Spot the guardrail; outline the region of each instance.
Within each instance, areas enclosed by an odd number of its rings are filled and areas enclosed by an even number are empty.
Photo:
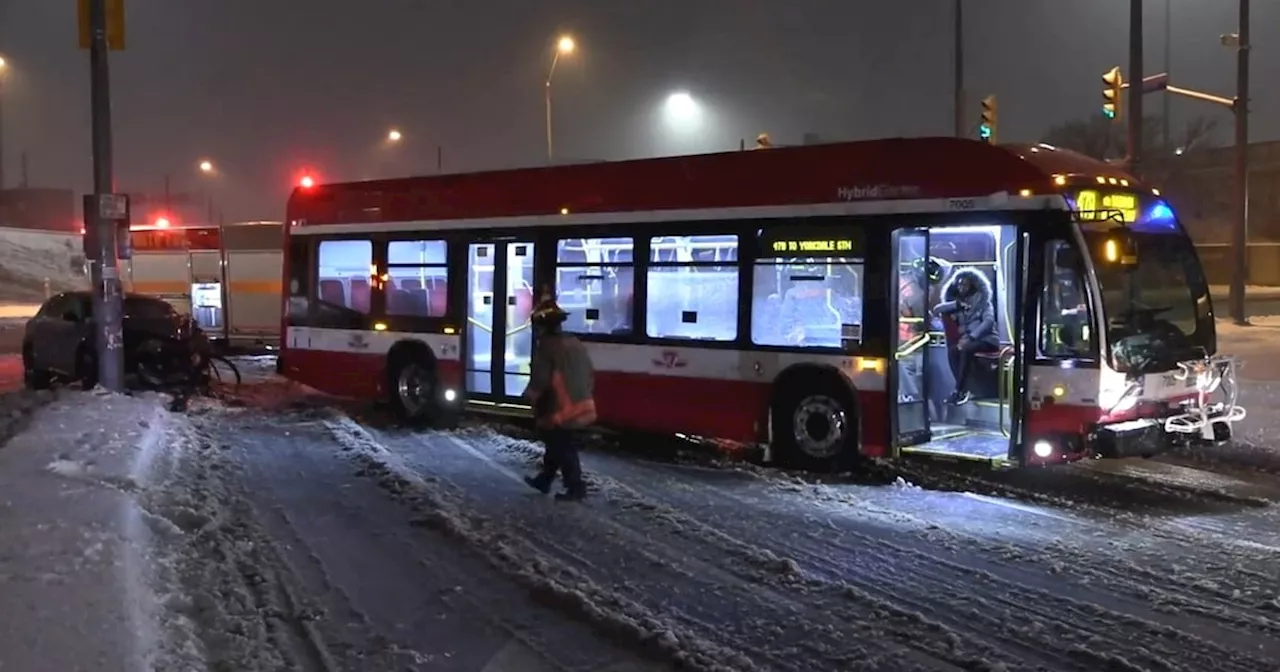
[[[1247,245],[1247,275],[1246,284],[1258,286],[1280,286],[1280,242],[1258,242]],[[1203,243],[1195,245],[1210,285],[1228,285],[1231,281],[1233,266],[1231,258],[1231,246],[1227,243]]]

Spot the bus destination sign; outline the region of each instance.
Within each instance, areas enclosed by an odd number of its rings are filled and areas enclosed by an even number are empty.
[[[1080,190],[1076,198],[1076,208],[1081,218],[1087,221],[1101,221],[1110,219],[1118,212],[1123,223],[1130,224],[1137,222],[1139,207],[1139,200],[1137,194],[1130,192],[1102,192],[1095,190]]]
[[[760,229],[758,236],[758,256],[764,258],[788,258],[811,257],[844,258],[860,258],[863,254],[862,232],[849,226],[775,225]]]
[[[794,253],[814,255],[838,255],[842,253],[851,252],[855,249],[852,240],[844,239],[828,239],[824,240],[776,240],[772,242],[772,251],[776,254],[787,254]]]

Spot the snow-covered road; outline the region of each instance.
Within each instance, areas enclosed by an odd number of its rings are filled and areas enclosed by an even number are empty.
[[[198,499],[182,504],[201,521],[221,516],[216,532],[188,540],[189,567],[201,569],[201,637],[214,658],[235,669],[273,669],[273,659],[314,670],[612,670],[685,668],[715,670],[901,670],[1258,671],[1280,669],[1280,521],[1271,504],[1280,500],[1280,479],[1255,472],[1248,478],[1170,461],[1031,473],[1020,477],[923,469],[888,478],[819,482],[746,467],[709,468],[653,462],[598,450],[585,457],[594,495],[585,505],[556,504],[520,483],[540,452],[538,446],[483,425],[455,432],[413,432],[353,418],[275,383],[230,403],[197,403],[191,411],[196,446],[186,467]]]

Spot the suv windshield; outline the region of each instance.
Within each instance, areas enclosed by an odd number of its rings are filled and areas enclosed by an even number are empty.
[[[1178,361],[1201,358],[1216,351],[1216,341],[1208,287],[1192,243],[1180,226],[1160,230],[1139,226],[1131,229],[1138,257],[1136,266],[1124,266],[1095,258],[1094,265],[1101,291],[1110,363],[1120,372],[1152,372],[1173,370]],[[1099,232],[1085,232],[1091,250],[1100,250],[1108,234]]]

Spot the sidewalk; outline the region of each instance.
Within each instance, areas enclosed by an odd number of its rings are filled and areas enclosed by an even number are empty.
[[[0,447],[0,579],[4,586],[4,599],[0,607],[0,670],[119,671],[149,669],[159,638],[151,613],[156,602],[147,588],[148,545],[142,515],[135,498],[155,456],[166,449],[166,429],[173,421],[158,397],[133,398],[99,393],[63,392],[49,405],[35,412],[25,430]],[[31,396],[30,392],[0,396],[0,417],[11,418],[10,405]]]

